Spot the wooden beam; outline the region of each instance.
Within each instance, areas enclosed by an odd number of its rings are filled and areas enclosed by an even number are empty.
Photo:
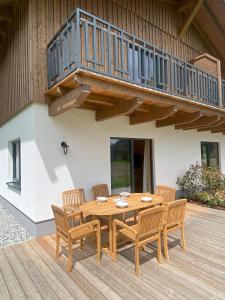
[[[208,131],[210,131],[221,127],[221,125],[224,125],[225,127],[225,118],[220,118],[220,120],[219,120],[212,125],[208,126],[204,126],[204,127],[198,129],[199,132]]]
[[[178,110],[176,106],[165,107],[161,107],[153,106],[154,105],[150,106],[150,111],[148,112],[136,112],[131,116],[130,117],[130,124],[133,125],[142,123],[147,122],[154,121],[166,118],[173,114],[177,112],[177,110]]]
[[[156,127],[162,127],[166,126],[182,124],[187,123],[194,121],[202,116],[203,115],[199,112],[190,113],[181,111],[179,111],[174,114],[174,115],[168,117],[168,118],[161,120],[156,121]]]
[[[9,21],[11,22],[13,19],[13,15],[12,11],[10,7],[2,7],[4,6],[0,7],[0,20]]]
[[[178,12],[181,13],[185,11],[190,8],[193,4],[194,3],[193,0],[187,0],[189,1],[184,1],[180,4],[178,8]]]
[[[52,102],[49,106],[49,115],[51,116],[55,116],[60,114],[71,109],[78,107],[82,104],[90,93],[90,87],[87,85],[82,85],[72,90],[66,94],[62,97]]]
[[[150,89],[126,82],[100,74],[91,72],[86,70],[80,70],[80,69],[75,72],[80,79],[83,84],[87,84],[91,86],[91,92],[93,93],[115,97],[124,99],[129,100],[133,97],[138,97],[144,99],[144,103],[153,104],[155,105],[164,103],[166,105],[170,106],[175,105],[180,110],[186,110],[196,112],[196,110],[201,111],[202,114],[212,114],[214,113],[221,117],[224,117],[224,110],[219,108],[210,106],[206,104],[196,101],[183,98],[175,95],[167,94],[163,92]]]
[[[96,121],[101,121],[109,119],[115,117],[121,116],[128,115],[135,111],[137,108],[143,104],[143,100],[139,98],[133,98],[135,99],[124,101],[124,102],[114,106],[113,108],[101,109],[97,110],[96,113]]]
[[[194,6],[192,11],[188,16],[185,22],[179,31],[179,35],[178,33],[180,39],[184,36],[187,31],[193,20],[197,14],[204,1],[205,0],[198,0]]]
[[[198,119],[192,122],[185,124],[183,124],[175,125],[175,129],[185,129],[189,130],[193,129],[197,129],[204,126],[211,125],[216,122],[218,121],[219,117],[217,116],[203,116]]]

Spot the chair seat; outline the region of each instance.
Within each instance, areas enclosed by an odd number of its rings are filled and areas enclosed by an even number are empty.
[[[77,239],[82,237],[96,232],[96,230],[91,226],[87,226],[89,227],[85,227],[79,230],[79,229],[74,231],[71,233],[70,234],[72,239]]]
[[[131,226],[129,226],[131,230],[127,229],[128,228],[123,228],[118,231],[120,233],[124,235],[130,239],[133,240],[135,240],[137,229],[137,224]],[[135,232],[132,232],[133,231]]]
[[[167,231],[172,231],[176,229],[176,228],[180,228],[181,226],[181,224],[177,223],[178,224],[174,224],[172,225],[167,227]]]

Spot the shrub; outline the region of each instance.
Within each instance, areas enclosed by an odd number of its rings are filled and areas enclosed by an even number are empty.
[[[206,204],[213,208],[213,207],[218,206],[224,206],[225,208],[225,191],[220,191],[213,194],[212,194],[208,192],[204,192],[200,193],[197,195],[196,199],[202,203]]]
[[[203,183],[202,184],[203,170],[199,162],[194,163],[196,164],[191,164],[189,168],[183,176],[177,178],[177,183],[181,188],[185,194],[188,199],[195,198],[197,193],[198,195],[199,191],[201,191]]]
[[[219,190],[225,189],[225,176],[220,171],[210,168],[205,168],[207,169],[203,169],[202,175],[202,179],[203,185],[206,191],[207,191],[210,193],[214,194]]]
[[[181,187],[185,194],[188,199],[196,200],[209,206],[213,208],[213,207],[217,206],[221,206],[225,207],[225,175],[219,171],[211,168],[202,168],[200,164],[197,162],[194,164],[190,165],[189,169],[187,170],[185,174],[177,179],[177,184]]]

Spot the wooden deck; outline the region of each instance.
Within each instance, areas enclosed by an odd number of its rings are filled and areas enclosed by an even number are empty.
[[[96,299],[193,299],[225,299],[225,212],[213,210],[192,205],[188,205],[186,221],[186,237],[188,249],[186,253],[182,252],[175,234],[170,239],[170,261],[161,265],[157,263],[154,247],[146,250],[150,253],[142,252],[141,259],[141,277],[136,277],[134,273],[134,250],[131,246],[120,249],[117,262],[112,262],[111,258],[103,254],[101,263],[97,264],[91,241],[85,243],[85,250],[75,249],[76,264],[72,273],[66,274],[66,259],[62,256],[56,263],[54,259],[54,236],[49,236],[14,246],[0,249],[0,299]]]

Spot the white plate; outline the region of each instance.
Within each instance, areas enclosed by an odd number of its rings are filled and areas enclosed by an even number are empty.
[[[153,200],[153,198],[149,197],[143,197],[140,199],[144,202],[149,202]]]
[[[106,197],[98,197],[95,199],[99,202],[106,202],[108,198]]]
[[[116,204],[117,207],[120,208],[124,208],[128,207],[128,202],[124,201],[118,201]]]
[[[128,192],[122,192],[121,191],[120,196],[125,197],[127,197],[131,194]]]
[[[115,198],[117,199],[113,199],[114,202],[123,201],[119,198]]]

